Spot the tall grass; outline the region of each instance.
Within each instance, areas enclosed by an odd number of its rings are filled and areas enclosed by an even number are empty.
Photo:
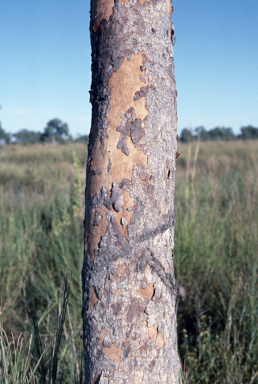
[[[258,145],[252,141],[248,143],[201,143],[199,156],[195,165],[193,158],[188,167],[188,179],[186,184],[184,175],[187,165],[185,158],[188,146],[181,146],[182,157],[178,161],[177,184],[177,218],[175,232],[175,264],[177,280],[181,290],[181,300],[179,304],[178,324],[179,332],[179,346],[185,383],[258,383],[258,289],[257,278],[258,256]],[[195,166],[196,173],[190,170]],[[188,190],[188,199],[184,192]],[[195,182],[190,175],[195,175]]]
[[[68,276],[69,292],[68,315],[64,324],[59,363],[59,371],[57,375],[64,382],[71,383],[77,380],[82,351],[81,335],[82,331],[81,312],[81,282],[80,273],[83,257],[83,229],[82,224],[83,216],[82,212],[83,192],[85,181],[84,168],[86,161],[87,151],[86,146],[78,144],[74,146],[37,146],[28,148],[20,147],[5,147],[0,150],[0,286],[2,305],[1,312],[5,331],[9,337],[12,332],[16,340],[22,331],[24,340],[29,340],[32,329],[25,301],[25,292],[23,288],[23,276],[29,275],[31,282],[35,308],[39,326],[39,330],[47,346],[56,329],[56,307],[60,306],[60,297],[63,291],[61,274]],[[77,155],[72,155],[75,150]]]
[[[0,324],[0,360],[1,364],[0,369],[0,383],[7,384],[38,384],[38,379],[36,373],[36,371],[41,362],[43,354],[40,356],[32,370],[31,363],[31,350],[32,336],[29,341],[28,351],[24,354],[23,345],[24,339],[23,341],[22,334],[20,334],[16,342],[13,334],[12,334],[10,340]]]
[[[257,266],[258,233],[257,228],[258,206],[258,142],[239,142],[197,143],[189,145],[178,145],[181,156],[177,159],[176,192],[177,207],[175,233],[175,266],[180,296],[178,315],[179,351],[182,364],[181,383],[258,383],[258,299]],[[0,283],[2,320],[7,337],[17,343],[20,332],[27,343],[23,350],[28,352],[30,336],[33,332],[26,305],[26,296],[23,287],[23,276],[29,273],[36,314],[43,348],[48,347],[54,336],[64,288],[61,276],[69,274],[69,300],[61,339],[56,380],[65,383],[76,383],[80,374],[80,363],[82,351],[81,288],[80,274],[83,257],[83,193],[85,181],[85,168],[87,152],[83,144],[62,146],[3,147],[0,152]],[[36,357],[35,336],[31,351],[32,356]],[[0,378],[3,364],[0,357]]]

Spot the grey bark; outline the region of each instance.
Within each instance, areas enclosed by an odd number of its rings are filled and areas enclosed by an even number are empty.
[[[170,0],[91,0],[92,85],[90,95],[92,106],[92,123],[89,141],[87,172],[85,229],[85,255],[82,273],[83,289],[83,316],[86,383],[146,384],[179,382],[179,362],[177,348],[176,315],[177,290],[173,266],[175,200],[175,162],[177,146],[177,115],[174,64],[172,10]]]

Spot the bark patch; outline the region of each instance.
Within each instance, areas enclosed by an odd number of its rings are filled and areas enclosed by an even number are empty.
[[[162,349],[164,346],[164,338],[163,334],[159,334],[158,336],[157,343],[158,349]]]
[[[96,287],[92,286],[90,287],[91,293],[89,301],[89,305],[92,307],[94,307],[94,306],[99,300],[96,295],[95,288]]]
[[[147,94],[149,90],[150,86],[149,85],[141,87],[140,91],[138,91],[136,92],[133,100],[135,101],[136,100],[140,99],[142,97],[146,97]]]
[[[152,325],[149,329],[148,332],[148,337],[152,340],[150,341],[154,342],[156,341],[157,333],[157,327],[156,327]]]
[[[132,141],[135,145],[136,146],[141,138],[144,136],[144,130],[142,126],[142,120],[136,116],[134,107],[130,107],[126,112],[123,116],[122,114],[123,121],[121,125],[116,128],[116,131],[120,132],[120,138],[116,148],[121,149],[121,150],[125,155],[129,156],[130,152],[126,141],[128,136],[130,136]]]
[[[131,178],[133,167],[136,165],[147,165],[147,156],[140,150],[135,147],[130,138],[126,135],[129,140],[124,141],[118,145],[124,145],[123,150],[129,155],[126,155],[116,147],[120,141],[120,133],[115,129],[121,125],[121,116],[131,107],[133,107],[137,118],[142,120],[147,116],[148,112],[145,106],[146,101],[144,97],[134,101],[133,99],[136,92],[141,89],[142,84],[139,77],[141,74],[140,67],[142,64],[142,54],[136,54],[131,56],[131,61],[125,58],[120,68],[115,72],[113,72],[109,82],[109,87],[111,91],[111,108],[108,117],[109,123],[107,131],[108,137],[105,141],[105,146],[111,162],[112,164],[112,181],[119,183],[123,178],[131,180]]]
[[[111,307],[113,311],[113,313],[116,317],[118,315],[121,310],[122,306],[122,302],[119,302],[112,304]]]
[[[152,372],[156,363],[157,362],[153,359],[149,365],[149,371]]]
[[[92,18],[95,22],[93,28],[95,32],[96,32],[100,23],[102,19],[106,19],[108,21],[113,12],[114,0],[96,0],[91,2],[91,6]]]
[[[117,72],[113,72],[108,84],[111,94],[110,109],[107,117],[109,122],[104,146],[103,148],[101,142],[97,142],[92,150],[91,157],[92,158],[91,171],[94,169],[98,171],[98,176],[94,176],[92,171],[93,178],[88,180],[89,186],[88,193],[90,197],[90,204],[94,202],[94,197],[98,196],[104,185],[106,189],[109,197],[109,192],[112,187],[112,183],[120,184],[123,179],[131,180],[133,169],[136,165],[140,165],[147,166],[147,155],[141,150],[137,149],[130,135],[127,135],[125,143],[129,153],[127,157],[122,151],[116,148],[120,138],[120,132],[116,131],[116,128],[121,125],[121,116],[132,106],[137,117],[142,123],[147,115],[148,111],[145,106],[146,101],[143,96],[139,100],[133,101],[134,94],[141,89],[142,83],[139,77],[142,73],[140,68],[143,64],[143,58],[140,53],[131,55],[131,60],[124,58],[122,65],[118,68]],[[106,206],[101,207],[100,212],[95,219],[94,207],[97,206],[93,204],[90,210],[90,214],[86,221],[86,231],[89,235],[87,243],[87,251],[92,261],[95,257],[94,250],[98,250],[101,237],[105,235],[107,227],[106,213],[108,209],[115,209],[116,213],[116,219],[119,230],[126,239],[128,238],[128,227],[123,227],[121,223],[122,216],[129,224],[133,215],[133,211],[126,210],[134,205],[134,199],[129,196],[129,192],[122,189],[123,194],[124,210],[118,204],[112,207],[110,198],[110,205],[109,207],[106,201]],[[136,142],[144,133],[144,126],[134,130],[133,138]],[[96,1],[96,7],[100,8],[101,2]],[[111,5],[110,0],[106,0]]]
[[[123,276],[127,267],[126,268],[126,264],[124,264],[120,267],[119,268],[118,273],[122,276]]]
[[[129,307],[129,309],[126,317],[128,322],[131,323],[136,319],[138,319],[145,313],[143,312],[146,307],[146,304],[142,302],[138,299],[132,301]]]
[[[172,14],[172,7],[171,0],[167,0],[168,9],[168,13],[171,14]]]
[[[106,329],[101,329],[100,340],[100,344],[102,344],[103,340],[104,342],[105,336],[106,336],[108,332],[107,333]]]
[[[98,244],[101,238],[105,234],[108,223],[106,219],[106,216],[107,208],[103,205],[100,210],[97,214],[97,219],[96,216],[96,212],[92,212],[90,216],[89,229],[90,237],[88,243],[88,247],[87,251],[89,255],[92,260],[94,259],[94,250],[98,248]]]
[[[143,289],[140,289],[139,292],[140,295],[148,300],[151,300],[152,297],[154,292],[153,284],[148,285],[146,288]]]
[[[172,372],[172,376],[173,384],[176,384],[177,381],[175,376],[174,373],[175,372]]]
[[[120,363],[121,354],[121,350],[123,349],[115,347],[115,345],[111,344],[110,348],[104,347],[103,346],[102,352],[107,355],[110,359],[112,361],[117,361],[115,362]]]

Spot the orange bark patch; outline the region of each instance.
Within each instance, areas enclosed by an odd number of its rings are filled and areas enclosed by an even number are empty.
[[[157,335],[157,327],[155,327],[152,325],[148,330],[148,337],[152,340],[150,341],[155,342]]]
[[[172,14],[172,7],[171,0],[167,0],[168,9],[168,13],[171,14]]]
[[[141,54],[131,55],[131,61],[125,58],[121,66],[118,71],[113,73],[109,81],[109,86],[111,89],[111,108],[108,117],[110,123],[108,127],[107,133],[109,137],[105,142],[107,145],[107,150],[110,155],[112,166],[112,180],[118,183],[124,178],[131,179],[132,172],[134,165],[147,165],[147,156],[141,151],[136,148],[129,137],[127,139],[127,143],[129,151],[129,156],[127,156],[120,150],[116,148],[120,137],[120,132],[116,131],[116,128],[121,124],[121,115],[125,113],[130,107],[134,107],[137,118],[144,119],[148,112],[145,106],[145,98],[143,97],[137,100],[133,100],[135,93],[140,90],[142,84],[139,77],[142,74],[140,68],[142,65],[142,58]]]
[[[90,3],[92,4],[91,6],[92,18],[95,19],[96,17],[97,21],[95,24],[96,31],[100,23],[102,19],[106,19],[108,21],[113,12],[114,0],[95,0]]]
[[[100,344],[102,344],[103,340],[104,342],[105,336],[106,336],[108,332],[104,329],[101,329],[100,340]]]
[[[102,352],[107,355],[110,359],[112,361],[117,361],[115,362],[120,363],[121,354],[122,348],[117,348],[112,343],[110,348],[104,347],[102,348]]]
[[[126,268],[126,264],[124,264],[119,268],[118,273],[122,276],[123,276],[127,267]]]
[[[133,100],[135,92],[139,91],[142,85],[139,76],[142,74],[140,68],[142,64],[142,58],[141,54],[132,55],[130,62],[126,57],[118,71],[113,73],[109,81],[109,86],[111,89],[111,108],[107,118],[110,122],[107,132],[109,138],[105,141],[107,144],[107,150],[110,154],[112,165],[112,180],[119,184],[123,178],[131,180],[133,168],[136,164],[147,165],[147,156],[136,148],[129,137],[127,139],[127,145],[130,152],[128,157],[121,150],[116,148],[118,142],[120,138],[120,133],[115,129],[120,125],[121,119],[121,115],[127,111],[130,107],[134,107],[137,118],[143,119],[149,113],[145,107],[145,98],[143,97],[137,100]]]
[[[141,89],[142,85],[140,78],[142,74],[140,67],[143,65],[141,53],[132,56],[130,61],[125,57],[121,67],[115,72],[113,72],[109,82],[109,87],[111,90],[111,96],[110,111],[107,118],[110,122],[108,126],[107,133],[109,137],[105,139],[104,149],[99,148],[100,142],[93,151],[93,162],[92,167],[98,167],[102,176],[95,179],[91,189],[91,195],[98,193],[102,185],[106,185],[106,189],[110,190],[112,182],[120,183],[123,178],[131,180],[133,167],[136,165],[147,165],[147,156],[136,148],[132,142],[129,136],[126,142],[130,152],[128,157],[117,147],[120,137],[120,133],[115,129],[121,124],[121,117],[130,107],[134,107],[137,118],[144,119],[148,112],[145,106],[145,98],[143,97],[137,100],[133,100],[135,93]],[[107,168],[109,163],[111,163],[111,170],[112,174],[107,175]],[[131,201],[129,206],[133,205]]]
[[[89,301],[89,305],[92,307],[94,307],[94,306],[99,300],[96,295],[94,286],[91,286],[90,289],[91,289],[91,293]]]
[[[151,300],[152,297],[154,292],[153,284],[148,285],[146,288],[143,289],[140,289],[139,292],[140,295],[148,300]]]
[[[109,124],[107,130],[108,138],[105,139],[104,148],[101,148],[101,142],[97,140],[92,151],[92,156],[93,160],[91,167],[98,167],[100,174],[92,176],[89,185],[89,192],[92,197],[96,194],[99,194],[103,185],[110,191],[112,186],[112,182],[121,183],[122,179],[127,179],[131,180],[133,168],[138,165],[143,165],[147,166],[147,156],[142,151],[137,149],[129,136],[127,139],[127,143],[129,150],[129,156],[127,156],[117,147],[120,137],[120,132],[115,130],[121,123],[121,117],[130,107],[134,107],[137,118],[144,119],[148,112],[145,106],[146,101],[144,97],[134,101],[133,99],[136,92],[140,90],[142,86],[139,76],[142,75],[140,68],[143,64],[142,54],[131,55],[130,61],[125,57],[123,62],[117,72],[113,72],[109,82],[109,86],[111,90],[111,96],[110,111],[108,115]],[[101,221],[99,226],[94,226],[95,210],[91,214],[90,221],[87,227],[87,231],[89,234],[88,247],[87,251],[91,258],[94,259],[94,250],[98,248],[98,244],[105,232],[108,224],[105,216],[107,209],[103,206],[100,211],[101,213]],[[113,211],[116,216],[116,221],[123,236],[128,237],[127,228],[123,228],[121,224],[121,218],[124,217],[129,224],[134,213],[121,209],[119,213]],[[128,191],[123,191],[124,208],[134,206],[134,200],[129,195]],[[106,171],[111,163],[110,172]],[[96,120],[93,124],[93,128],[97,122]]]
[[[131,56],[131,61],[125,58],[121,66],[118,71],[113,73],[109,81],[109,86],[111,89],[111,109],[109,113],[108,118],[111,122],[109,127],[115,125],[115,129],[119,125],[120,121],[120,116],[124,113],[131,107],[135,107],[135,112],[138,118],[144,119],[148,112],[145,107],[145,100],[143,97],[137,100],[133,100],[136,92],[139,91],[142,86],[140,78],[142,74],[140,68],[142,65],[142,57],[140,53]],[[117,132],[118,138],[121,133]]]
[[[157,343],[158,349],[160,349],[164,347],[164,339],[163,334],[159,334],[158,337]]]

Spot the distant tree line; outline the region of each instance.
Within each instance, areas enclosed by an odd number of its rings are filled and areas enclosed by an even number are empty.
[[[88,135],[83,135],[73,139],[69,131],[68,124],[63,122],[60,119],[56,118],[49,121],[46,126],[42,132],[30,130],[24,128],[13,134],[6,132],[3,128],[0,121],[0,144],[15,144],[30,145],[40,143],[53,143],[65,144],[71,142],[75,142],[87,144],[88,142]]]
[[[25,145],[30,145],[40,143],[54,143],[65,144],[71,142],[88,144],[88,135],[82,135],[74,139],[70,134],[68,124],[63,122],[60,119],[56,118],[49,121],[43,131],[44,132],[37,132],[30,130],[24,128],[13,134],[6,132],[3,128],[0,121],[0,144],[6,144],[15,143]],[[185,127],[181,132],[179,139],[182,143],[187,143],[196,141],[199,137],[201,141],[222,141],[245,140],[254,140],[258,139],[258,128],[249,125],[241,128],[240,134],[234,134],[231,128],[217,127],[207,130],[202,126],[195,128],[193,131]]]
[[[181,133],[179,139],[183,143],[188,143],[194,141],[196,141],[199,137],[201,141],[222,141],[245,140],[254,140],[258,139],[258,128],[248,125],[249,126],[242,127],[239,134],[235,135],[231,128],[220,127],[216,127],[207,131],[203,126],[198,127],[193,130],[195,131],[189,130],[191,129],[184,128]]]

